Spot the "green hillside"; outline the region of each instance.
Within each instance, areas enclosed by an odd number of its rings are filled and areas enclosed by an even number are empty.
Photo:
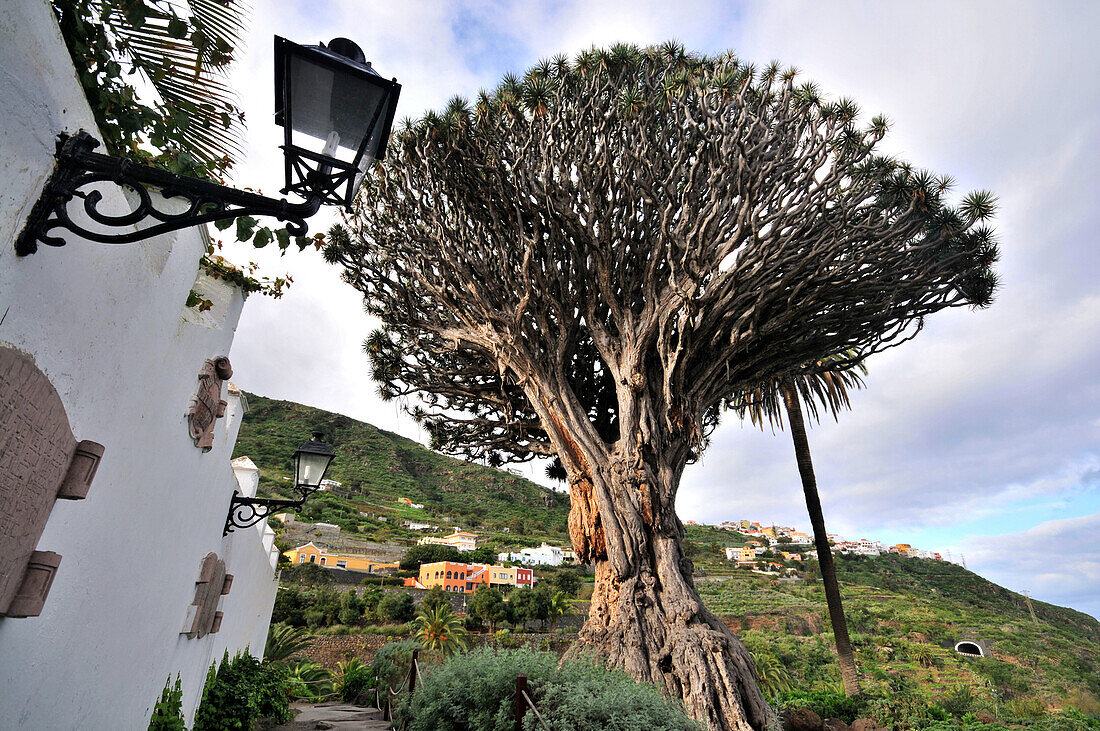
[[[1038,719],[1048,710],[1074,709],[1100,715],[1100,622],[1080,612],[1032,600],[1033,617],[1024,597],[990,582],[960,566],[944,562],[884,555],[877,557],[837,556],[837,570],[863,689],[881,705],[874,714],[897,728],[908,728],[905,717],[930,704],[955,711],[984,709],[999,718]],[[726,577],[697,580],[704,602],[744,638],[773,691],[840,690],[824,596],[819,580],[784,581],[736,570]],[[979,659],[960,656],[953,649],[956,642],[975,639],[990,645],[992,657]]]
[[[505,471],[442,456],[411,440],[342,415],[286,401],[248,394],[249,410],[244,419],[233,456],[248,455],[261,470],[260,495],[272,497],[291,497],[288,488],[293,469],[292,455],[313,430],[321,430],[337,454],[327,477],[342,483],[340,487],[312,496],[299,516],[305,521],[335,523],[346,531],[359,532],[376,541],[406,541],[424,535],[401,528],[402,520],[432,524],[447,530],[455,526],[480,532],[488,539],[503,545],[523,540],[544,540],[561,543],[567,540],[568,497]],[[421,511],[398,503],[400,497],[425,506]]]

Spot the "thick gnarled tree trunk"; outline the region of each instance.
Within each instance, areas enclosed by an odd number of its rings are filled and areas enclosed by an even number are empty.
[[[590,462],[591,468],[583,474],[570,465],[571,508],[570,531],[578,559],[595,565],[595,584],[590,613],[572,653],[594,652],[611,666],[623,668],[637,679],[650,682],[681,699],[690,715],[713,729],[732,730],[762,729],[770,712],[756,681],[752,660],[746,648],[728,627],[704,607],[692,580],[693,565],[683,552],[681,524],[674,511],[673,502],[682,467],[651,467],[638,456],[615,452],[604,462]]]

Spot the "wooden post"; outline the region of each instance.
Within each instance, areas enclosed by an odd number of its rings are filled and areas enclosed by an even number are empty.
[[[412,649],[412,657],[409,674],[409,690],[410,694],[415,690],[416,678],[418,671],[418,659],[419,649]]]
[[[526,702],[524,698],[524,694],[527,688],[527,676],[522,674],[517,676],[516,681],[515,704],[515,723],[514,727],[515,731],[522,731],[522,720],[526,711]]]

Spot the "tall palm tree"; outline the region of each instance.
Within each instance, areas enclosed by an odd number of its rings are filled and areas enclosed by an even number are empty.
[[[762,427],[766,420],[772,427],[782,428],[784,410],[787,415],[811,524],[837,652],[845,694],[851,696],[860,692],[857,673],[822,511],[807,436],[802,406],[803,402],[813,419],[820,421],[820,409],[836,418],[840,409],[850,407],[848,390],[862,386],[866,368],[861,364],[851,365],[847,355],[816,362],[807,372],[787,376],[743,395],[735,407],[743,417],[747,415],[755,425]]]

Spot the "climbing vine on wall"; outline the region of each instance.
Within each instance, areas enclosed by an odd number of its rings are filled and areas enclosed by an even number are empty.
[[[221,182],[243,148],[244,117],[226,77],[246,24],[246,6],[237,0],[50,0],[80,82],[109,154],[127,156],[185,175]],[[323,235],[293,238],[285,228],[271,229],[249,216],[217,223],[219,229],[233,228],[237,239],[262,249],[274,240],[283,252],[293,243],[300,249],[323,243]],[[243,289],[279,297],[291,281],[291,277],[255,277],[256,265],[250,263],[248,275],[238,270],[243,280],[253,283]],[[155,92],[156,101],[143,101],[135,85],[143,82]],[[222,242],[211,242],[206,259],[213,255]],[[224,271],[235,267],[217,256]]]

